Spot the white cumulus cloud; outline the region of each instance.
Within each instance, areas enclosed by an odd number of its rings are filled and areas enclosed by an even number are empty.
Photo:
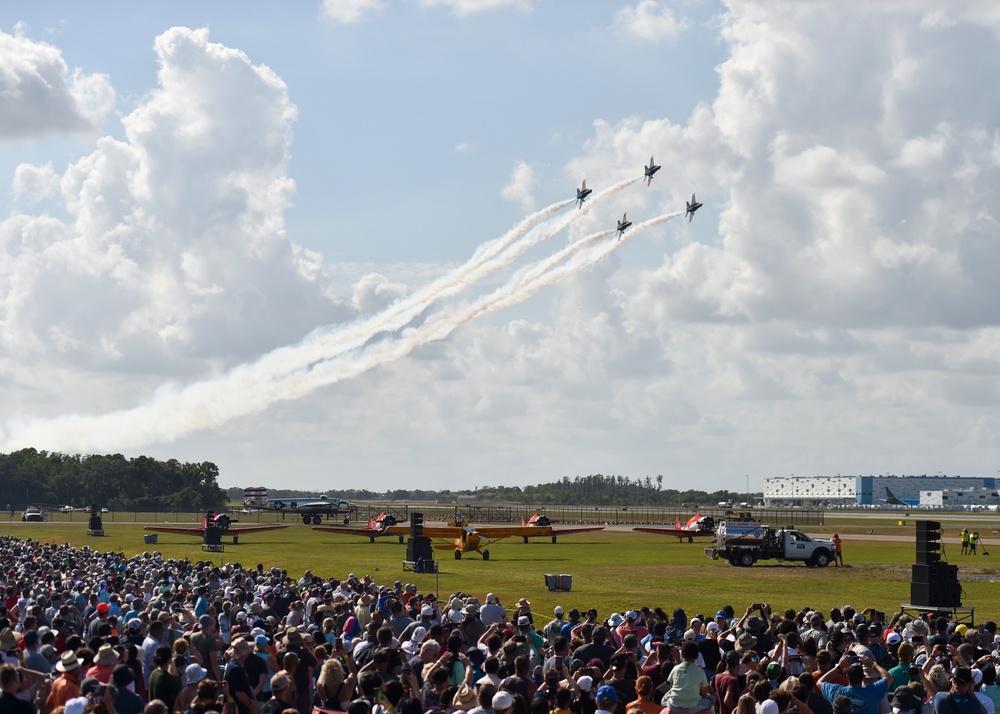
[[[619,10],[615,16],[615,25],[618,30],[629,37],[650,43],[676,39],[688,26],[687,20],[676,18],[672,8],[665,2],[658,0],[641,0],[633,7],[627,6]]]
[[[63,59],[59,49],[46,43],[32,40],[19,34],[12,35],[0,31],[0,139],[36,138],[55,133],[93,135],[99,130],[115,101],[115,94],[108,78],[102,74],[87,74],[78,69],[71,72]]]
[[[533,192],[535,183],[534,169],[525,162],[521,161],[514,168],[510,181],[501,192],[501,197],[509,201],[515,202],[526,212],[533,210],[534,204]]]
[[[323,16],[335,22],[350,24],[356,23],[364,19],[365,17],[383,10],[385,6],[384,0],[323,0],[322,7]]]

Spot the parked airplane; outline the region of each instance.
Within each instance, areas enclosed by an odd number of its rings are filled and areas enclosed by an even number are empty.
[[[423,525],[423,534],[432,539],[453,541],[434,545],[435,549],[453,551],[456,559],[461,559],[463,553],[478,552],[485,560],[489,560],[489,550],[484,547],[504,538],[521,537],[526,544],[531,537],[551,537],[553,543],[557,542],[557,537],[561,535],[574,535],[579,533],[603,530],[604,526],[554,528],[547,516],[536,514],[520,526],[474,526],[462,521],[452,522],[442,526]],[[326,526],[313,527],[313,530],[367,536],[373,543],[375,537],[387,535],[399,535],[401,543],[404,535],[410,532],[409,526],[391,525],[379,527],[376,519],[366,529],[356,529]]]
[[[685,215],[689,216],[689,224],[693,219],[694,214],[703,204],[696,202],[695,192],[694,194],[693,192],[691,201],[686,203],[686,210]]]
[[[358,511],[358,505],[339,499],[330,499],[325,495],[316,500],[281,500],[269,501],[266,496],[256,495],[252,497],[245,497],[244,503],[245,507],[254,507],[283,513],[289,510],[301,517],[304,523],[317,525],[321,524],[324,516],[328,517],[344,515],[343,524],[350,524],[350,517]]]
[[[695,537],[715,537],[715,521],[713,517],[696,513],[685,524],[681,524],[679,517],[676,518],[674,528],[664,527],[634,527],[632,531],[646,532],[677,537],[681,541],[685,539],[691,543]]]
[[[162,526],[144,526],[147,531],[170,533],[203,537],[208,526],[217,526],[221,531],[221,535],[227,537],[232,535],[234,544],[238,543],[239,536],[243,534],[288,528],[288,524],[274,524],[254,526],[236,527],[232,526],[232,519],[224,513],[210,511],[202,516],[200,527]]]
[[[592,193],[592,189],[588,189],[586,186],[586,181],[583,179],[582,188],[577,189],[577,196],[578,208],[582,208],[585,199]]]
[[[645,167],[645,171],[644,176],[647,180],[647,186],[650,185],[654,174],[662,167],[654,164],[654,158],[655,157],[651,156],[649,165]]]
[[[623,214],[623,219],[617,222],[617,232],[619,240],[623,235],[626,229],[632,225],[632,222],[627,220],[627,212]]]
[[[887,505],[904,506],[915,506],[920,504],[919,500],[903,500],[894,495],[888,487],[885,487],[886,497],[885,499],[878,499]]]
[[[394,535],[399,537],[399,543],[404,542],[404,536],[410,532],[409,526],[399,525],[395,516],[382,512],[378,517],[369,517],[367,528],[339,526],[314,526],[313,530],[354,535],[366,536],[373,544],[377,537]]]

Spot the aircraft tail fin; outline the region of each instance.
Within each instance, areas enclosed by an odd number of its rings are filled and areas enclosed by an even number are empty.
[[[679,531],[682,527],[682,525],[678,515],[675,520],[675,526]]]

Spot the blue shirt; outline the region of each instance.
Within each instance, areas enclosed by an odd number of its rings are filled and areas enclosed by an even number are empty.
[[[852,714],[878,714],[880,701],[886,696],[889,685],[888,680],[882,679],[866,686],[848,686],[827,682],[822,683],[822,694],[825,699],[832,702],[839,696],[846,696],[852,701]]]

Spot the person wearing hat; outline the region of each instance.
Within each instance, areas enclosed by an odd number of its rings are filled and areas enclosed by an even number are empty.
[[[299,665],[293,674],[295,690],[297,694],[297,708],[301,714],[311,714],[313,694],[313,688],[309,673],[319,664],[309,647],[305,645],[305,638],[296,627],[286,628],[283,640],[283,652],[294,652],[299,658]]]
[[[56,671],[60,673],[59,677],[53,681],[49,695],[46,701],[49,712],[56,707],[65,705],[68,700],[80,696],[80,662],[74,651],[63,652],[55,666]]]
[[[227,652],[229,659],[224,672],[224,681],[228,688],[229,696],[233,698],[238,714],[251,714],[254,710],[256,704],[253,689],[243,665],[247,658],[252,656],[251,647],[245,639],[239,637],[234,639],[230,648]]]
[[[118,693],[114,702],[115,714],[140,714],[145,706],[142,698],[134,690],[135,678],[128,665],[120,664],[113,669],[111,681]]]
[[[463,619],[459,626],[466,646],[475,646],[486,630],[480,616],[480,611],[477,605],[473,603],[467,603],[463,609]]]
[[[95,657],[93,665],[86,671],[86,677],[94,677],[101,683],[106,684],[110,682],[114,668],[118,661],[119,657],[118,653],[112,645],[108,644],[103,644],[99,649]]]
[[[262,705],[260,710],[260,714],[279,714],[289,708],[294,708],[291,693],[291,688],[289,680],[285,674],[277,673],[271,677],[270,684],[271,698]]]
[[[553,611],[555,619],[551,620],[543,629],[544,636],[545,640],[550,646],[561,633],[563,627],[566,623],[564,616],[564,609],[560,606],[556,606]]]
[[[612,686],[605,684],[598,688],[595,699],[597,704],[597,714],[614,714],[617,706],[617,702],[618,698],[616,690]]]
[[[514,700],[511,694],[505,691],[498,691],[493,697],[491,703],[494,714],[511,714],[514,706]]]
[[[216,633],[216,621],[211,615],[205,614],[199,617],[196,630],[190,637],[191,646],[198,654],[199,660],[208,672],[208,676],[217,682],[222,679],[219,663],[219,648]]]
[[[208,676],[207,670],[196,663],[191,663],[185,669],[182,676],[182,680],[183,686],[175,701],[175,711],[185,712],[197,696],[198,684]]]
[[[975,680],[972,669],[966,666],[959,666],[954,669],[951,675],[951,691],[940,691],[934,695],[933,702],[935,714],[983,714],[984,708],[974,692]]]
[[[741,693],[741,687],[738,679],[742,655],[738,652],[734,650],[726,652],[724,659],[726,669],[715,676],[713,683],[718,698],[719,714],[731,714],[735,709]]]
[[[524,615],[520,615],[517,620],[517,634],[525,637],[525,640],[528,644],[535,652],[535,657],[536,661],[542,661],[542,651],[545,645],[544,640],[533,628],[530,617]]]

